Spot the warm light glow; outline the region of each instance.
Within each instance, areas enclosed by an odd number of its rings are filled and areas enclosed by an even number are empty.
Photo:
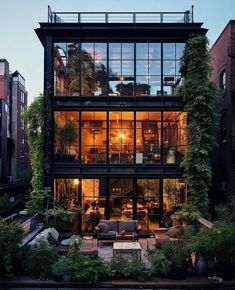
[[[74,179],[73,183],[75,184],[73,185],[78,185],[79,183],[79,179]]]
[[[124,76],[120,76],[119,80],[120,79],[122,81],[124,81]]]
[[[126,135],[122,133],[119,133],[117,136],[117,138],[121,139],[125,139],[126,137]]]

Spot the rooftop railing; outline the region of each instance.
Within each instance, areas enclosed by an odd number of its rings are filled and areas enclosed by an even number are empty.
[[[193,5],[190,10],[186,10],[185,12],[52,12],[50,6],[48,6],[48,22],[51,23],[190,23],[194,22],[193,17]]]

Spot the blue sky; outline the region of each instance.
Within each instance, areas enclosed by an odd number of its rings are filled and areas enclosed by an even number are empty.
[[[235,19],[235,0],[135,0],[28,0],[12,1],[0,0],[0,58],[5,58],[9,61],[11,70],[19,70],[26,80],[26,87],[29,93],[29,102],[43,90],[43,48],[34,31],[35,28],[39,27],[38,23],[47,21],[47,6],[50,5],[53,11],[77,11],[81,12],[92,11],[129,11],[133,12],[152,11],[184,11],[190,9],[194,4],[194,18],[195,22],[204,22],[204,27],[209,29],[207,35],[212,45],[230,19]]]

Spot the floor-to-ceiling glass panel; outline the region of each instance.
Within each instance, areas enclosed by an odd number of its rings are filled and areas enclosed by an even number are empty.
[[[79,179],[65,178],[58,178],[54,179],[54,196],[53,194],[54,203],[56,206],[60,206],[64,208],[72,211],[75,207],[80,205],[79,198],[79,193],[80,181]],[[59,220],[54,217],[55,227],[59,231],[61,230],[71,232],[78,232],[79,228],[79,217],[76,211],[75,210],[71,218],[71,223],[66,223],[62,221],[64,220]]]
[[[161,112],[137,112],[136,115],[136,164],[151,163],[161,163]]]
[[[54,120],[55,124],[54,131],[54,160],[57,162],[72,162],[79,161],[79,112],[74,112],[58,111],[54,113]]]
[[[83,163],[106,163],[106,140],[107,136],[106,129],[106,112],[82,112],[82,141],[81,158]]]
[[[81,186],[81,198],[83,211],[82,216],[82,232],[88,233],[87,232],[93,233],[94,231],[95,226],[97,226],[100,220],[101,219],[105,217],[106,195],[106,184],[105,179],[82,179]]]
[[[183,112],[172,112],[168,111],[170,112],[164,112],[163,115],[163,159],[164,163],[171,164],[179,164],[181,161],[186,149],[187,140],[186,131],[187,117],[187,113]]]
[[[133,179],[127,178],[129,179],[123,178],[112,178],[110,179],[109,190],[110,190],[109,195],[109,201],[110,219],[115,220],[126,220],[133,219]]]
[[[164,206],[163,209],[164,217],[170,217],[179,207],[180,206],[187,201],[187,187],[186,180],[184,179],[163,179],[163,202]]]
[[[109,163],[121,164],[128,163],[133,163],[134,133],[134,112],[110,112],[109,115]]]
[[[160,213],[160,199],[159,201],[160,193],[160,183],[159,179],[137,179],[137,186],[136,190],[137,202],[137,218],[141,226],[143,232],[150,233],[148,232],[153,232],[155,230],[159,227]]]

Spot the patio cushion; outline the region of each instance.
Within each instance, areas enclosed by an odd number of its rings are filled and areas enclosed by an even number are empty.
[[[134,232],[136,231],[137,223],[136,221],[120,221],[119,224],[119,231],[125,230],[127,232]]]
[[[58,241],[59,236],[59,232],[54,228],[49,228],[49,232],[52,237],[55,241]]]
[[[98,226],[101,231],[102,232],[106,233],[111,230],[111,228],[107,223],[103,222],[101,223],[99,223]]]
[[[99,238],[102,239],[111,240],[116,239],[116,231],[108,231],[107,233],[101,232]]]
[[[112,231],[118,231],[118,222],[117,221],[109,220],[105,220],[101,219],[100,222],[101,223],[105,223],[109,226]]]

